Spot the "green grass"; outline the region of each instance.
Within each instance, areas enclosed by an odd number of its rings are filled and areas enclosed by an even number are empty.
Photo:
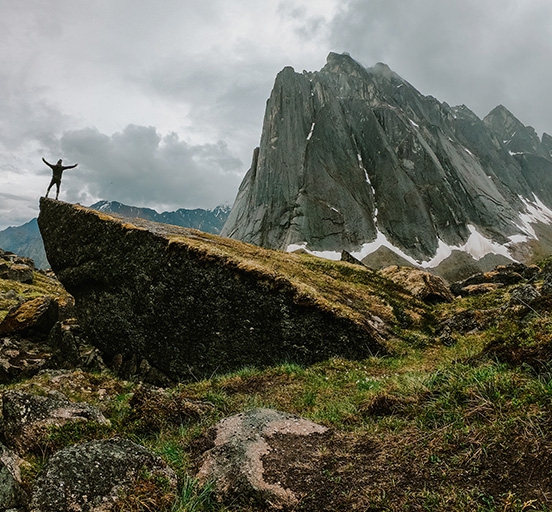
[[[4,319],[10,309],[18,305],[22,301],[44,296],[46,295],[62,301],[66,300],[70,297],[58,281],[47,276],[40,272],[36,271],[33,274],[33,284],[21,283],[17,281],[4,279],[0,279],[0,322]],[[7,296],[7,292],[12,292]]]
[[[457,510],[504,511],[551,510],[551,500],[527,483],[528,475],[540,471],[544,479],[550,470],[539,465],[543,455],[552,453],[552,332],[551,311],[545,302],[532,309],[507,308],[511,287],[429,308],[414,302],[406,308],[402,295],[395,299],[393,285],[370,272],[298,256],[293,264],[294,280],[323,272],[324,278],[317,278],[317,297],[353,299],[371,287],[378,288],[377,302],[396,312],[405,307],[411,317],[419,315],[417,322],[396,322],[395,337],[388,342],[388,355],[357,361],[335,358],[307,367],[290,362],[263,369],[251,367],[174,387],[161,407],[177,407],[180,399],[209,404],[198,416],[183,416],[181,421],[144,422],[132,401],[139,389],[137,382],[121,382],[108,373],[100,374],[77,372],[66,379],[43,374],[11,387],[42,393],[57,389],[75,401],[84,401],[99,407],[111,423],[106,426],[92,423],[68,425],[50,429],[41,446],[42,452],[27,455],[23,480],[31,484],[50,453],[69,444],[118,435],[134,440],[157,453],[173,468],[179,479],[178,496],[160,512],[221,511],[226,509],[215,501],[212,483],[201,487],[194,475],[194,445],[219,419],[257,407],[270,407],[302,416],[330,427],[346,446],[339,454],[341,472],[325,468],[325,479],[348,499],[383,510]],[[354,468],[362,454],[355,451],[355,445],[368,439],[380,451],[377,465],[372,468],[374,485],[346,486],[347,470]],[[448,347],[439,342],[439,322],[466,310],[476,311],[485,321],[481,330],[454,334],[454,344]],[[258,272],[279,272],[281,262],[265,260]],[[347,286],[332,292],[333,282],[347,278]],[[413,474],[410,488],[401,480],[408,471]],[[240,263],[253,267],[252,255]],[[147,510],[147,502],[134,504]],[[22,293],[35,293],[34,289],[22,289]],[[496,483],[498,474],[505,480]]]

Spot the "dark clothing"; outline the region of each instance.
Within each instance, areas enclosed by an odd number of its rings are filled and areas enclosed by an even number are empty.
[[[47,165],[52,169],[52,178],[47,190],[46,197],[48,197],[48,194],[51,188],[55,183],[56,187],[56,199],[58,198],[61,181],[63,170],[75,168],[79,164],[75,164],[71,166],[63,166],[60,159],[55,165],[48,162],[42,157],[43,162]]]
[[[52,169],[53,173],[53,179],[60,180],[62,175],[63,171],[67,169],[75,168],[78,164],[77,164],[70,166],[64,166],[59,163],[55,164],[51,164],[48,162],[43,158],[42,157],[43,162],[49,166]]]

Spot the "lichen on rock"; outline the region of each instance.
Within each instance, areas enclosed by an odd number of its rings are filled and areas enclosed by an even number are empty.
[[[168,506],[173,502],[176,496],[177,479],[175,474],[160,458],[141,446],[123,438],[115,438],[109,440],[93,441],[63,449],[50,458],[35,484],[30,508],[30,512],[56,512],[73,510],[83,512],[108,512],[125,509],[120,508],[125,499],[136,491],[135,486],[146,481],[152,484],[149,497],[150,510],[156,510],[156,503],[152,503],[152,497],[156,496],[159,501],[158,506]]]
[[[344,281],[351,272],[348,265],[338,278],[312,268],[311,256],[293,255],[265,249],[198,231],[136,219],[123,219],[79,206],[42,198],[39,224],[49,261],[62,284],[75,298],[76,313],[84,338],[102,351],[107,361],[113,361],[120,376],[128,377],[142,367],[152,367],[176,381],[204,377],[237,369],[246,365],[263,367],[282,360],[308,364],[335,356],[361,358],[384,352],[383,342],[387,334],[387,327],[380,331],[380,311],[390,309],[369,285],[374,273],[364,268],[355,271],[364,273],[354,285],[359,290],[354,297],[348,297],[353,289]]]

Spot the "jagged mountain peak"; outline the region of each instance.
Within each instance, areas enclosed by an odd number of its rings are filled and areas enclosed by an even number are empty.
[[[353,58],[347,52],[341,53],[330,52],[327,57],[326,64],[320,72],[344,72],[350,74],[356,72],[366,73],[367,69],[363,65]]]
[[[488,113],[483,120],[485,124],[502,137],[511,137],[515,132],[521,128],[525,128],[524,126],[507,108],[502,105],[498,105]]]
[[[550,158],[550,151],[543,147],[542,143],[533,127],[524,125],[520,120],[503,105],[499,105],[492,110],[483,120],[486,125],[501,138],[503,143],[513,155],[536,154],[545,158]]]
[[[501,123],[519,121],[502,106],[484,121],[464,105],[452,107],[420,92],[381,62],[367,69],[347,54],[329,53],[326,65],[319,71],[296,74],[289,68],[278,76],[267,104],[260,147],[255,151],[251,168],[244,179],[222,234],[263,246],[287,250],[303,248],[312,252],[338,255],[344,249],[361,259],[385,246],[413,265],[434,266],[455,251],[469,252],[475,259],[494,252],[512,258],[520,257],[518,242],[539,238],[532,226],[537,221],[544,225],[552,220],[552,150],[540,142],[532,128],[521,126],[510,139],[503,138],[498,130]]]
[[[372,67],[367,69],[371,72],[376,75],[384,78],[388,80],[393,80],[401,82],[406,82],[386,64],[382,62],[378,62]]]

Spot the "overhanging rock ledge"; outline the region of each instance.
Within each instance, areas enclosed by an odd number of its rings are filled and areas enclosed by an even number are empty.
[[[75,298],[77,316],[87,340],[102,350],[106,357],[137,365],[143,360],[172,379],[179,380],[209,376],[215,372],[228,372],[247,365],[264,366],[286,361],[308,364],[334,356],[357,359],[384,352],[383,342],[387,326],[375,316],[342,306],[314,290],[311,282],[299,282],[293,277],[299,272],[310,272],[303,262],[305,257],[277,252],[194,230],[136,219],[128,220],[56,200],[41,198],[39,224],[49,262],[62,283]]]

